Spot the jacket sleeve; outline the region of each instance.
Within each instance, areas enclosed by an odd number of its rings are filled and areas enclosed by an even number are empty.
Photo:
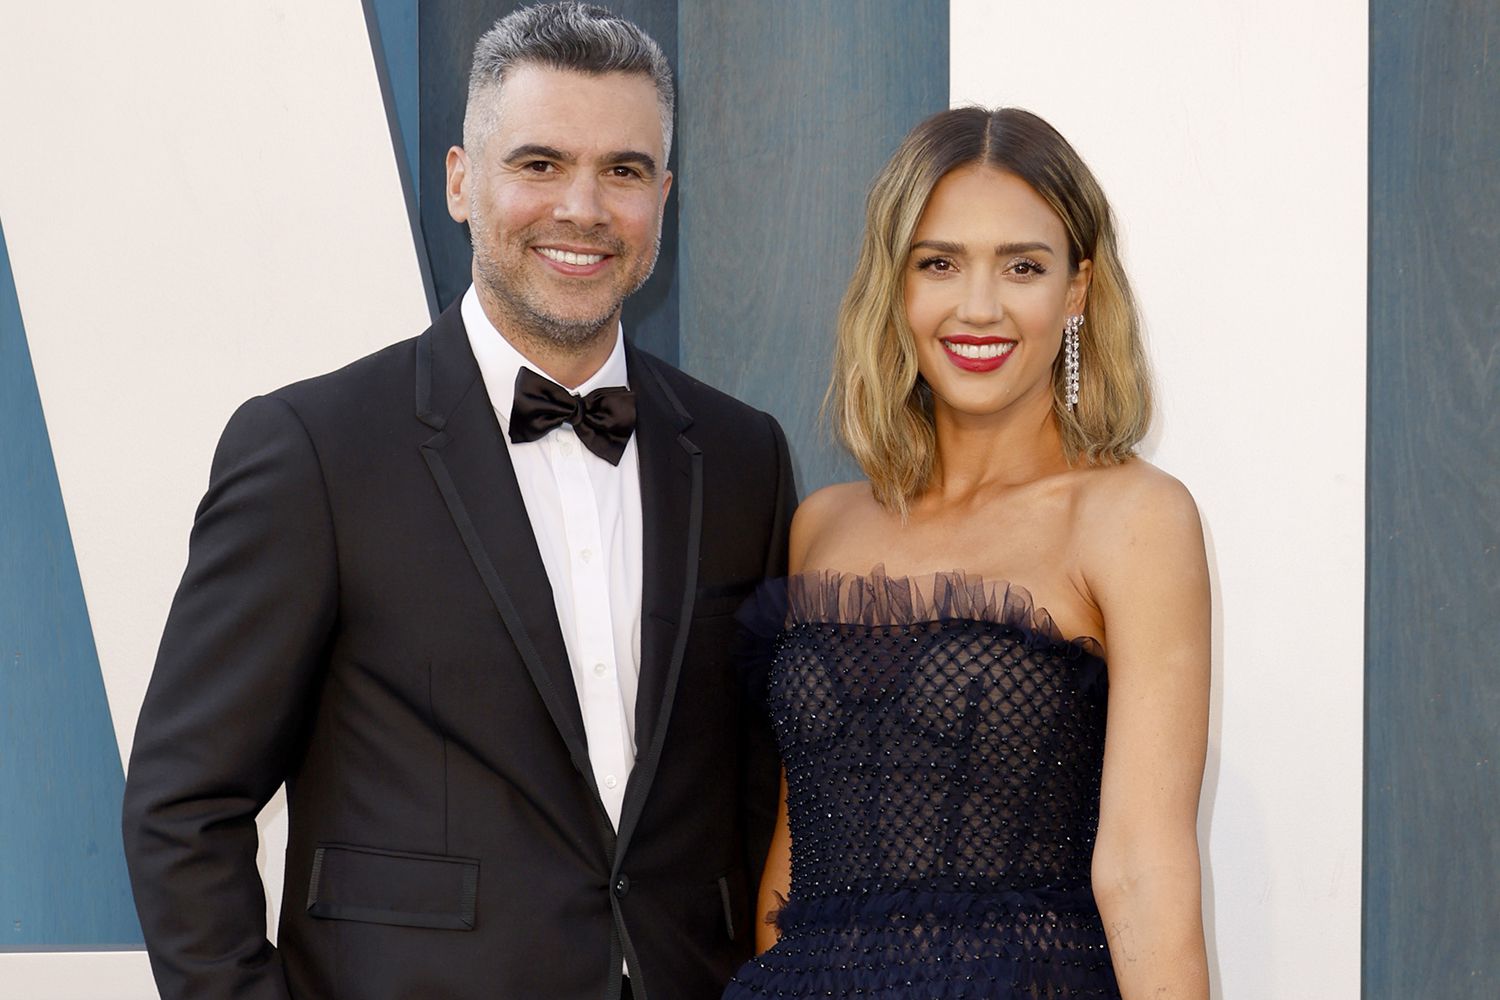
[[[259,397],[243,405],[229,421],[214,459],[209,488],[195,516],[185,574],[175,597],[137,727],[125,790],[123,828],[128,867],[155,978],[164,1000],[286,1000],[288,993],[279,956],[266,937],[264,893],[256,863],[258,840],[255,818],[298,760],[319,694],[337,607],[336,551],[326,490],[312,440],[289,403],[274,397]]]
[[[764,575],[768,580],[786,576],[788,566],[790,525],[798,500],[794,479],[793,465],[785,435],[775,418],[767,415],[775,450],[777,483],[774,504],[774,516]]]
[[[764,698],[758,695],[743,699],[745,718],[743,726],[746,764],[743,777],[747,827],[745,833],[746,863],[752,906],[773,833],[779,802],[780,760],[770,722],[765,713]],[[773,444],[776,482],[770,531],[765,559],[764,576],[773,580],[785,577],[787,569],[790,524],[797,502],[792,462],[785,436],[775,418],[767,415]]]

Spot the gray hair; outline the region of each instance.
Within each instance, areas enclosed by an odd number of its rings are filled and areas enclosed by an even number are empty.
[[[510,68],[527,64],[594,75],[614,72],[637,73],[649,76],[657,91],[662,123],[664,161],[671,148],[675,95],[670,66],[659,45],[638,26],[599,6],[568,0],[523,7],[497,21],[476,43],[471,71],[464,127],[464,146],[475,156],[495,124],[496,109],[477,98],[502,84]]]

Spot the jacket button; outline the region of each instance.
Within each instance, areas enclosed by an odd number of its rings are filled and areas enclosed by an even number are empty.
[[[618,898],[624,898],[628,893],[630,886],[628,876],[621,874],[614,884],[613,889],[614,895]]]

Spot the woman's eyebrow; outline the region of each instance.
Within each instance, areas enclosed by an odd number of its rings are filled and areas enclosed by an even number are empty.
[[[1044,252],[1050,254],[1054,252],[1049,244],[1039,241],[1027,241],[1023,242],[1012,242],[997,244],[995,250],[996,256],[1004,256],[1022,253]]]
[[[923,249],[949,254],[961,254],[965,252],[964,244],[938,240],[923,240],[912,244],[911,252]]]
[[[994,251],[997,256],[1003,256],[1023,253],[1044,252],[1050,254],[1055,253],[1049,244],[1039,241],[1004,242],[995,246]],[[940,240],[923,240],[912,244],[911,252],[923,249],[950,254],[961,254],[967,251],[963,244]]]

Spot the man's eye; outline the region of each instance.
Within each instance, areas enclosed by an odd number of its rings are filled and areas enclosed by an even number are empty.
[[[611,169],[612,176],[624,178],[636,178],[641,176],[640,172],[635,168],[627,166],[616,166]]]
[[[523,169],[536,173],[545,173],[550,172],[553,168],[553,164],[547,161],[539,161],[531,161],[525,164]]]

